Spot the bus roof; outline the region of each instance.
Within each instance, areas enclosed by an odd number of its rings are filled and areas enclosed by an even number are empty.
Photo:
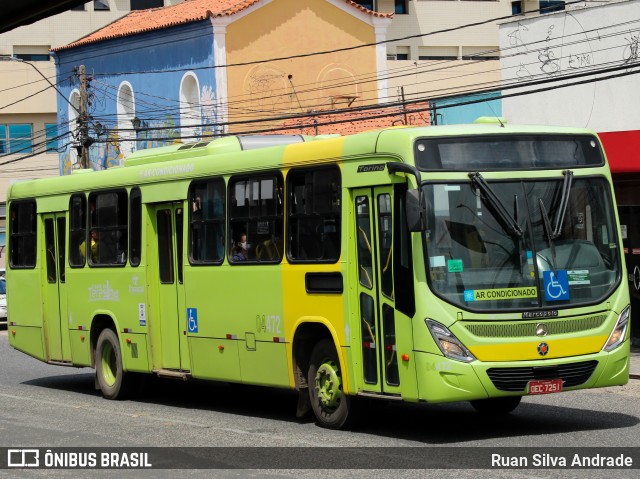
[[[393,127],[346,136],[334,135],[309,136],[299,135],[228,136],[207,141],[179,144],[137,151],[127,158],[123,166],[100,171],[84,170],[85,174],[75,174],[58,177],[17,182],[9,187],[8,199],[21,198],[117,186],[136,185],[188,177],[193,178],[250,171],[261,169],[331,161],[347,161],[353,157],[374,153],[388,153],[395,157],[411,158],[413,142],[418,138],[454,136],[526,134],[596,134],[583,128],[540,126],[515,126],[496,122],[489,123],[419,127]],[[304,156],[304,160],[284,163],[285,151],[288,147],[288,156]]]

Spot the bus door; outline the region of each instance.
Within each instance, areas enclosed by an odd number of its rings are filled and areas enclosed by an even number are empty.
[[[190,370],[186,329],[187,331],[183,278],[183,250],[184,210],[182,201],[152,205],[150,213],[155,234],[149,242],[154,251],[149,257],[155,259],[157,267],[157,274],[153,280],[157,282],[158,294],[158,304],[156,310],[160,324],[161,356],[161,367],[165,369]]]
[[[66,286],[65,282],[66,264],[65,260],[66,256],[65,238],[66,230],[66,218],[64,212],[42,214],[44,239],[41,243],[44,249],[43,253],[44,263],[43,267],[46,278],[43,282],[44,288],[44,324],[48,360],[59,361],[71,361],[70,343],[68,333],[67,308]]]
[[[400,386],[395,331],[395,311],[393,283],[393,188],[389,186],[353,190],[355,214],[355,236],[357,240],[358,295],[359,327],[354,329],[358,331],[359,347],[354,347],[354,356],[360,360],[363,383],[361,387],[366,391],[396,394],[400,394]]]

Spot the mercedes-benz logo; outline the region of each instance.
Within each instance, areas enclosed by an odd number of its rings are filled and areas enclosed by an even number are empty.
[[[541,323],[536,325],[536,329],[535,334],[540,337],[543,337],[547,335],[548,333],[547,329],[545,324]]]

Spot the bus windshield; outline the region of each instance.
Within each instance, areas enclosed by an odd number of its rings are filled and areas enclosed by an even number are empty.
[[[607,181],[600,177],[574,178],[572,183],[561,180],[487,181],[483,187],[476,181],[427,184],[423,186],[427,205],[428,230],[424,233],[427,247],[426,263],[430,288],[438,295],[449,302],[466,309],[482,311],[512,309],[549,308],[555,309],[590,304],[602,299],[612,292],[620,277],[621,272],[612,199]]]

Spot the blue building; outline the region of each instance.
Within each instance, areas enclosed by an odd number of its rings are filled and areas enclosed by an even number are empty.
[[[472,123],[479,117],[502,117],[502,103],[500,91],[499,92],[485,93],[453,96],[444,98],[440,98],[431,100],[431,120],[433,125],[441,125],[464,124]]]
[[[124,157],[138,149],[169,144],[179,138],[199,138],[213,131],[199,125],[218,122],[216,115],[216,95],[213,62],[213,33],[211,21],[204,20],[168,28],[137,34],[134,38],[126,36],[59,50],[55,53],[59,88],[69,101],[58,98],[58,124],[70,131],[75,131],[81,99],[80,79],[76,69],[84,64],[87,80],[88,136],[95,140],[88,150],[92,169],[101,169],[119,165]],[[79,155],[70,141],[61,155],[61,174],[69,174]]]
[[[60,157],[60,174],[68,174],[77,165],[80,142],[89,148],[89,166],[96,170],[122,165],[122,160],[135,150],[209,137],[224,132],[239,133],[249,121],[331,109],[348,100],[349,107],[376,104],[386,93],[386,80],[379,73],[387,68],[384,44],[375,45],[376,39],[384,37],[392,15],[368,10],[348,0],[192,0],[172,6],[134,12],[77,41],[54,50],[60,94],[57,103],[59,132],[72,132]],[[86,128],[79,128],[80,105],[87,105]],[[331,55],[298,56],[313,51],[333,51]],[[81,82],[78,68],[83,65],[87,82]],[[374,77],[364,86],[358,78]],[[278,129],[276,121],[262,128]],[[303,46],[294,39],[305,39]],[[358,46],[351,52],[346,46]]]

